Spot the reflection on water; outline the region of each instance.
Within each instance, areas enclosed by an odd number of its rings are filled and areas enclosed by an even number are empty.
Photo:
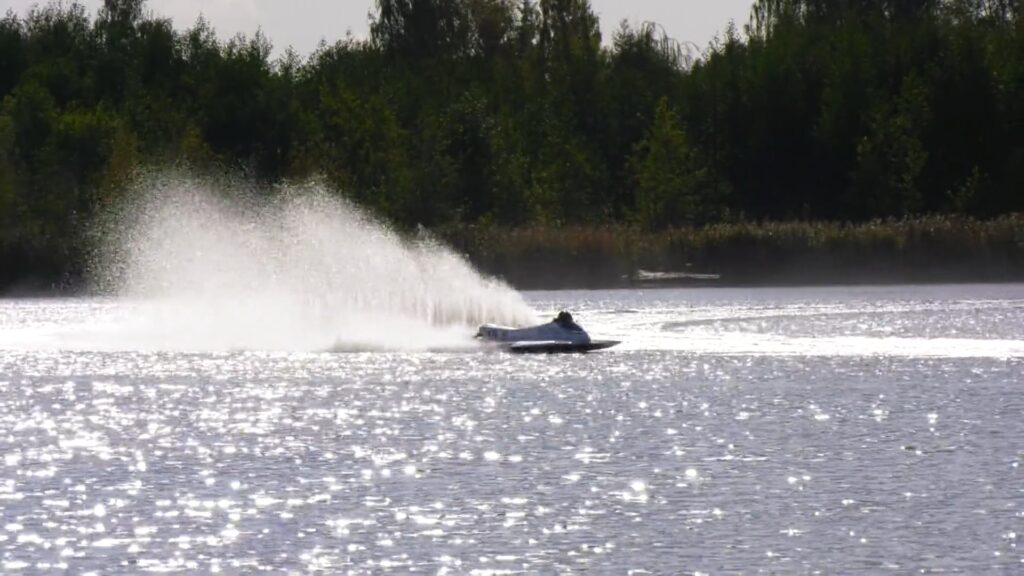
[[[39,342],[67,327],[116,312],[117,302],[27,301],[0,303],[0,573],[252,572],[491,573],[595,571],[612,573],[1017,572],[1024,568],[1018,542],[1023,520],[1024,402],[1017,393],[1024,369],[1021,286],[996,287],[812,290],[543,293],[529,295],[537,310],[572,308],[588,330],[628,341],[621,351],[585,356],[522,357],[485,352],[332,354],[323,352],[122,350],[17,345],[17,334],[33,333]]]

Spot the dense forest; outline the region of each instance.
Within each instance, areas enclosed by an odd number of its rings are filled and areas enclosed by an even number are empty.
[[[53,279],[81,270],[83,233],[95,213],[117,199],[140,166],[177,166],[237,172],[262,183],[315,177],[400,226],[627,226],[640,231],[697,228],[724,222],[809,221],[853,222],[943,214],[988,218],[1024,209],[1024,4],[1019,0],[757,0],[745,26],[730,25],[706,48],[677,43],[654,24],[620,28],[611,39],[602,39],[599,23],[587,0],[378,0],[369,38],[324,43],[306,59],[289,50],[275,59],[270,40],[259,34],[222,41],[202,18],[184,31],[148,11],[143,0],[107,0],[95,16],[76,3],[54,2],[0,21],[0,286],[30,276]]]

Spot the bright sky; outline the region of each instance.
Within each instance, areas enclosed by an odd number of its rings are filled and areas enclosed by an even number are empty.
[[[368,18],[375,5],[375,0],[148,0],[147,7],[156,15],[172,18],[177,28],[191,27],[201,12],[223,38],[228,38],[238,33],[251,34],[261,28],[274,44],[276,52],[280,52],[290,44],[301,54],[306,54],[315,48],[322,37],[330,42],[343,38],[349,32],[358,37],[365,37],[368,33]],[[607,43],[621,20],[625,19],[634,24],[650,21],[662,25],[670,36],[682,42],[692,42],[702,48],[733,19],[740,28],[747,21],[753,0],[591,0],[591,4],[601,20],[604,38]],[[46,0],[0,0],[0,13],[6,13],[9,8],[23,15],[34,4],[45,4]],[[80,0],[94,14],[103,0]]]

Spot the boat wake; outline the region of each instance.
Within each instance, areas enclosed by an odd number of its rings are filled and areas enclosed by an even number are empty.
[[[1016,301],[985,302],[971,301],[913,305],[867,305],[856,303],[845,305],[817,305],[769,306],[759,309],[755,306],[712,305],[699,309],[653,309],[634,315],[588,310],[591,325],[609,337],[625,340],[621,350],[680,352],[709,355],[926,358],[1024,358],[1024,342],[1013,329],[993,330],[990,326],[1017,325],[1001,319],[1018,317],[1022,310]]]

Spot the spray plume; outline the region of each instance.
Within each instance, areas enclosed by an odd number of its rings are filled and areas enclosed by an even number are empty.
[[[99,290],[136,304],[128,326],[121,325],[117,332],[148,349],[225,350],[414,350],[470,346],[471,328],[483,322],[521,324],[535,317],[520,295],[502,283],[482,277],[461,257],[428,237],[407,241],[353,205],[334,196],[317,184],[284,187],[274,191],[248,189],[167,173],[145,178],[142,186],[103,220],[101,246],[93,271]]]

